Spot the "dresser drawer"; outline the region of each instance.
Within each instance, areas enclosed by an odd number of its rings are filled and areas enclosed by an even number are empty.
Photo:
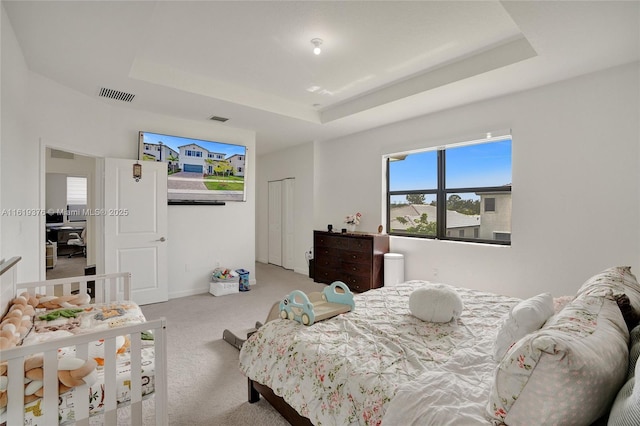
[[[356,263],[366,263],[370,264],[374,255],[370,252],[346,251],[342,251],[340,254],[340,258],[343,262]]]
[[[323,266],[319,267],[315,267],[314,276],[314,280],[317,282],[321,282],[329,284],[335,281],[344,281],[339,270],[333,267],[328,267]]]
[[[372,253],[373,251],[373,241],[370,239],[354,238],[350,240],[349,239],[348,248],[351,251],[365,252]]]
[[[317,268],[323,268],[321,267],[331,268],[335,269],[340,267],[342,262],[340,258],[335,256],[335,252],[328,253],[324,253],[320,250],[321,253],[317,255],[314,261],[314,266]]]
[[[317,235],[313,244],[319,247],[324,247],[334,249],[344,249],[348,248],[349,244],[349,239],[336,234],[337,235]]]
[[[372,268],[370,263],[363,263],[343,262],[341,266],[343,271],[347,274],[357,276],[370,277]]]
[[[370,280],[368,277],[359,276],[348,274],[341,280],[354,292],[364,292],[369,290],[372,288]]]

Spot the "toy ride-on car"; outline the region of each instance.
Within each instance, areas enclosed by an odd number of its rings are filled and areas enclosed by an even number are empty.
[[[281,319],[286,319],[295,320],[304,325],[311,325],[315,322],[323,320],[349,311],[355,307],[353,295],[344,282],[336,281],[324,289],[322,293],[318,292],[310,293],[308,297],[304,292],[298,290],[294,290],[281,301],[279,306]]]

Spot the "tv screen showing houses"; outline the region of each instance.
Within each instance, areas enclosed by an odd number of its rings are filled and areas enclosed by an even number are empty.
[[[246,147],[238,145],[146,132],[139,132],[139,160],[162,162],[167,163],[168,177],[168,202],[190,201],[197,202],[218,201],[245,201],[245,181]]]

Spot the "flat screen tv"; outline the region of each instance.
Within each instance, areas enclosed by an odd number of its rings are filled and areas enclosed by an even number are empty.
[[[140,131],[138,145],[139,149],[138,160],[144,161],[166,162],[168,171],[168,204],[223,204],[228,201],[246,201],[246,190],[245,179],[247,150],[245,146],[205,140]]]

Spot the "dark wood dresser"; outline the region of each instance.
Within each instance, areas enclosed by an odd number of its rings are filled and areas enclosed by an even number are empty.
[[[332,233],[324,231],[314,231],[314,281],[330,284],[335,281],[341,281],[348,285],[353,292],[362,292],[383,286],[383,268],[384,254],[389,252],[389,236],[385,234],[351,233]]]

